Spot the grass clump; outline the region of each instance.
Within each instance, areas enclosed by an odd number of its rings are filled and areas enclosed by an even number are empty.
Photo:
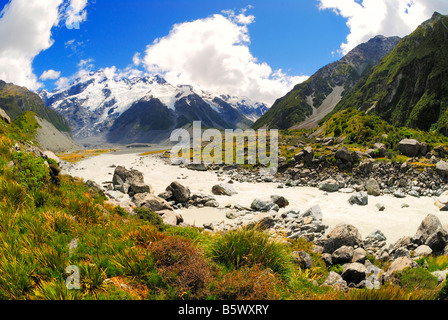
[[[247,267],[259,266],[260,268],[269,269],[282,276],[287,276],[291,270],[292,262],[288,251],[286,245],[275,241],[272,241],[267,233],[258,230],[254,228],[242,228],[230,231],[223,235],[217,237],[211,244],[209,250],[209,254],[214,261],[232,270]]]

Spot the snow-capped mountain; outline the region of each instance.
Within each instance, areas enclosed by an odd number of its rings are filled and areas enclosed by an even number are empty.
[[[138,132],[144,132],[162,130],[170,130],[190,124],[194,120],[202,121],[204,127],[224,128],[247,128],[263,114],[268,109],[265,104],[252,101],[247,98],[234,97],[227,95],[219,95],[195,89],[191,86],[186,85],[174,86],[158,75],[141,77],[121,78],[106,70],[100,70],[95,72],[86,73],[74,81],[69,87],[51,92],[43,90],[38,93],[46,104],[60,113],[69,121],[74,137],[80,139],[99,135],[103,135],[113,142],[126,135],[131,142],[133,136],[140,136]]]

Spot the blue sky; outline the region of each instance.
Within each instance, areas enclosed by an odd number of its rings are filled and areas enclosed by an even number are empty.
[[[61,88],[85,71],[107,69],[115,76],[142,75],[146,73],[161,73],[172,84],[188,83],[207,90],[246,96],[269,104],[286,93],[296,84],[304,80],[325,65],[338,59],[355,46],[379,34],[387,36],[406,36],[435,11],[448,14],[448,1],[444,0],[236,0],[223,1],[201,0],[0,0],[0,6],[3,10],[0,19],[0,79],[28,87],[32,90]]]

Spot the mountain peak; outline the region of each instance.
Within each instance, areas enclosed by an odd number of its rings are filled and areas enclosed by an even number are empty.
[[[433,20],[441,16],[443,16],[443,15],[436,11],[435,11],[432,16],[431,19],[432,20]]]

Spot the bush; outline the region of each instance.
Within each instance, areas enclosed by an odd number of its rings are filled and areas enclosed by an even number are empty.
[[[406,269],[399,275],[399,282],[401,287],[407,290],[427,289],[431,290],[436,288],[438,284],[437,278],[432,275],[427,269],[421,268],[412,268]]]
[[[212,271],[201,251],[195,247],[189,240],[183,239],[176,237],[168,237],[153,244],[151,251],[156,262],[155,265],[159,273],[166,284],[171,287],[173,298],[178,299],[199,299],[204,298],[209,294],[208,287],[212,279]]]
[[[38,190],[40,188],[45,184],[49,182],[50,175],[48,167],[45,164],[45,160],[30,153],[16,152],[18,153],[13,153],[12,157],[15,164],[10,170],[12,176],[15,181],[24,186],[29,190],[32,191]]]
[[[161,231],[165,229],[165,226],[162,219],[158,214],[151,210],[147,208],[142,207],[140,208],[136,208],[135,207],[134,212],[139,219],[145,220],[157,227]]]
[[[214,261],[221,264],[230,269],[239,269],[243,267],[251,267],[257,265],[264,268],[268,268],[277,273],[283,276],[287,275],[291,269],[292,264],[290,256],[286,249],[285,245],[270,240],[267,233],[254,229],[240,228],[242,229],[233,230],[215,239],[211,244],[209,249],[210,255]]]
[[[232,271],[226,274],[218,281],[213,284],[212,293],[215,299],[222,300],[258,300],[279,299],[279,293],[276,287],[280,287],[282,283],[275,274],[255,266],[252,268],[244,267],[240,269]]]

